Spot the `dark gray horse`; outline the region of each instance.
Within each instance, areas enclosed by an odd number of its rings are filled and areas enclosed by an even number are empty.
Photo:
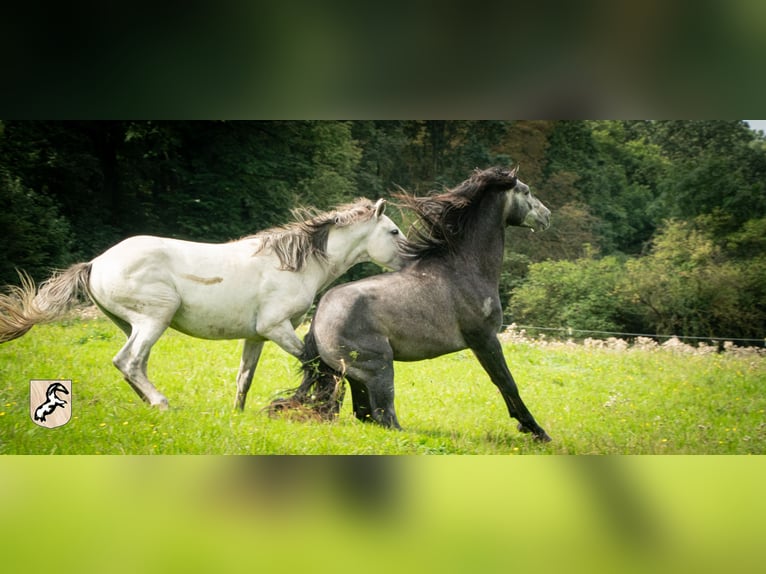
[[[343,377],[348,381],[352,395],[354,414],[361,420],[372,420],[389,427],[400,428],[394,408],[394,361],[418,361],[470,348],[501,393],[511,416],[519,420],[519,431],[533,433],[538,440],[551,440],[537,423],[523,402],[505,360],[497,334],[502,318],[499,283],[504,251],[505,226],[510,225],[544,229],[549,226],[550,212],[517,177],[517,169],[495,168],[475,171],[464,183],[443,193],[420,198],[402,194],[397,197],[418,214],[407,249],[410,262],[397,272],[374,276],[335,287],[326,293],[320,302],[305,341],[303,382],[291,398],[275,401],[270,408],[280,410],[300,405],[310,407],[329,418],[337,414],[343,394]]]

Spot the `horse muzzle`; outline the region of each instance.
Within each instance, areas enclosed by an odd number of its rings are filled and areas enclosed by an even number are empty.
[[[523,222],[521,226],[530,228],[533,231],[542,231],[547,230],[550,226],[550,220],[551,212],[545,206],[540,206],[540,207],[529,212]]]

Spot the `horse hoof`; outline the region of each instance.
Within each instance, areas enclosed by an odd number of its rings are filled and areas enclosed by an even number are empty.
[[[520,432],[526,433],[530,433],[534,434],[535,441],[544,442],[551,442],[552,439],[550,437],[542,428],[538,427],[534,428],[530,428],[525,426],[521,423],[516,426]]]
[[[168,410],[169,406],[167,399],[165,399],[151,405],[151,406],[161,411],[165,411]]]
[[[551,442],[551,438],[546,432],[541,429],[540,428],[540,432],[535,433],[535,440],[539,442]]]

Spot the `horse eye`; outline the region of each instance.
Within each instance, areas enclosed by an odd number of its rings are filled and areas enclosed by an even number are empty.
[[[398,229],[394,229],[389,232],[393,235],[397,235],[399,234],[399,230]]]

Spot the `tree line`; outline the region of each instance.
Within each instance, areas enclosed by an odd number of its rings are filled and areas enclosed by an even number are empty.
[[[664,121],[361,121],[0,121],[0,220],[6,241],[0,261],[0,282],[17,283],[16,267],[40,280],[52,269],[89,259],[126,236],[144,233],[204,241],[228,241],[289,220],[291,208],[303,204],[325,209],[359,196],[388,197],[401,187],[418,195],[458,184],[476,167],[520,163],[520,176],[553,211],[553,227],[542,235],[515,228],[509,231],[507,263],[501,286],[508,321],[551,327],[591,328],[704,336],[763,337],[766,320],[766,188],[766,139],[739,120]],[[392,211],[405,225],[409,214]]]

